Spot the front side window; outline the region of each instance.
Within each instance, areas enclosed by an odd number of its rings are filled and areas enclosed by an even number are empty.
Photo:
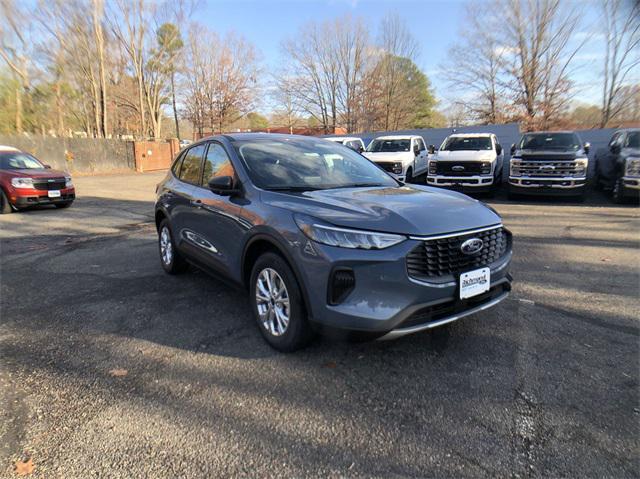
[[[27,169],[43,169],[44,165],[31,155],[21,152],[0,152],[0,169],[6,170]]]
[[[374,139],[369,145],[366,151],[371,152],[406,152],[410,151],[411,141],[410,139]]]
[[[440,149],[444,151],[470,151],[491,150],[493,149],[491,139],[490,137],[449,137]]]
[[[418,138],[416,141],[416,142],[418,146],[419,151],[421,151],[425,150],[425,146],[423,141],[422,138]]]
[[[520,149],[529,150],[564,150],[575,151],[581,148],[581,144],[576,134],[570,133],[541,133],[537,134],[527,134],[523,136],[520,145]]]
[[[632,148],[640,148],[640,131],[633,131],[628,133],[627,138],[625,143],[625,147]]]
[[[187,151],[182,162],[179,178],[183,181],[194,184],[200,184],[201,174],[201,161],[205,149],[205,145],[197,145]]]
[[[234,171],[230,160],[223,146],[217,143],[210,143],[204,163],[202,186],[207,186],[208,182],[213,178],[221,176],[234,176]]]
[[[262,189],[283,190],[312,190],[364,186],[381,186],[394,187],[399,184],[386,173],[374,164],[350,149],[321,140],[303,139],[259,139],[255,140],[237,140],[232,143],[245,165],[253,183]]]

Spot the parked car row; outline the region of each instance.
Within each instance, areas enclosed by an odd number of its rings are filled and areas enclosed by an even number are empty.
[[[341,142],[364,155],[385,170],[394,174],[402,181],[411,182],[417,177],[425,174],[427,185],[456,189],[468,192],[495,192],[503,183],[504,149],[494,133],[457,133],[446,137],[439,148],[432,145],[425,149],[423,137],[412,135],[381,136],[376,138],[363,150],[363,143],[354,137],[337,137],[327,138],[332,141]],[[510,196],[522,195],[569,196],[584,198],[588,181],[588,173],[590,144],[583,142],[577,133],[570,131],[524,133],[517,144],[511,145],[507,183]],[[598,151],[595,156],[595,184],[611,191],[614,202],[620,202],[629,197],[638,198],[640,190],[640,154],[638,145],[640,129],[623,129],[615,132],[610,141],[608,148]]]

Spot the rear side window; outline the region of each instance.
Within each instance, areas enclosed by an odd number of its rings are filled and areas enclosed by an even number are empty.
[[[202,181],[202,186],[207,186],[209,180],[216,177],[223,176],[234,176],[234,171],[230,160],[224,148],[219,143],[210,143],[204,163],[204,171]]]
[[[183,181],[194,184],[200,184],[201,174],[201,161],[205,149],[205,145],[198,145],[186,151],[180,170],[179,178]]]

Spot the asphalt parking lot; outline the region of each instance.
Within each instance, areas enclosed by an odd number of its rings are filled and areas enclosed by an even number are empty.
[[[3,475],[12,478],[15,461],[32,459],[35,477],[339,477],[640,477],[639,335],[640,210],[632,205],[614,206],[598,193],[586,203],[490,200],[514,234],[514,289],[510,298],[494,309],[466,318],[449,328],[410,336],[391,342],[347,343],[318,339],[307,350],[291,355],[278,354],[264,343],[255,325],[245,296],[196,270],[171,278],[160,267],[153,224],[153,192],[160,173],[76,178],[79,200],[68,210],[43,209],[0,217],[0,401],[0,450]]]

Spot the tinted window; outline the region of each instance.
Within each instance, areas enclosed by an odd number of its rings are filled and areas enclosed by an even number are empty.
[[[352,140],[347,143],[347,146],[356,151],[358,151],[361,146],[362,146],[361,142],[356,140]]]
[[[41,169],[45,167],[36,159],[31,155],[21,152],[0,152],[0,169]]]
[[[180,172],[179,176],[181,180],[194,184],[200,184],[201,174],[201,162],[205,147],[205,145],[199,145],[187,150],[185,155]]]
[[[634,131],[628,133],[626,141],[626,147],[633,148],[640,148],[640,131]]]
[[[246,166],[252,182],[263,189],[326,189],[359,185],[397,186],[397,182],[375,165],[350,149],[324,140],[302,139],[266,139],[258,140],[235,141],[233,145]]]
[[[418,138],[417,140],[417,144],[420,151],[421,151],[425,150],[425,146],[423,141],[422,138]]]
[[[172,170],[175,176],[179,177],[180,175],[180,169],[185,155],[181,154],[174,163]]]
[[[372,152],[401,152],[410,150],[411,139],[375,139],[368,145],[367,151]]]
[[[577,135],[570,133],[543,133],[539,134],[530,134],[524,135],[521,141],[520,149],[541,150],[578,150],[581,146]]]
[[[490,137],[449,137],[441,148],[441,150],[448,151],[460,151],[469,150],[473,151],[488,150],[492,150],[492,143]]]
[[[203,186],[207,186],[209,180],[218,176],[234,176],[234,171],[230,160],[222,145],[215,143],[210,143],[205,160],[204,165],[203,180],[202,182]]]

